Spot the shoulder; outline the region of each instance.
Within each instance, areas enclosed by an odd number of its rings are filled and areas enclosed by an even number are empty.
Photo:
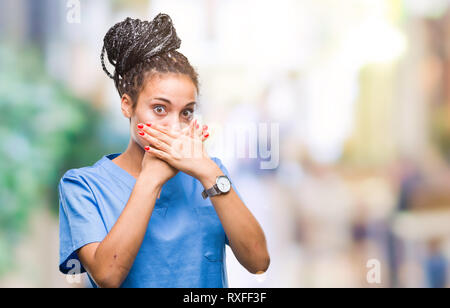
[[[88,167],[74,168],[67,171],[64,174],[61,178],[58,185],[59,196],[64,209],[76,210],[78,211],[88,203],[96,203],[96,197],[94,191],[95,183],[98,179],[98,174],[97,167],[89,166]]]
[[[77,168],[73,168],[68,170],[64,173],[60,179],[59,184],[60,188],[68,184],[73,183],[77,183],[81,185],[87,186],[103,175],[104,171],[101,166],[100,160],[93,165]]]
[[[72,202],[67,202],[67,200],[78,199],[82,196],[89,196],[90,199],[93,199],[93,193],[91,188],[90,181],[88,176],[86,176],[89,172],[86,167],[81,168],[76,168],[66,171],[59,181],[58,187],[59,195],[61,200],[66,200],[66,203],[74,203]]]
[[[89,166],[87,167],[75,168],[67,170],[63,175],[60,180],[60,184],[66,181],[71,179],[81,181],[87,182],[89,178],[93,175],[98,174],[97,168],[91,167],[93,166]]]

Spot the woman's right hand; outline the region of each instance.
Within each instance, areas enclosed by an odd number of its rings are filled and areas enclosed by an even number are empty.
[[[178,170],[174,168],[168,164],[164,161],[156,157],[152,154],[146,151],[145,150],[141,165],[142,166],[141,171],[141,175],[150,176],[156,181],[157,185],[161,186],[177,174]]]
[[[150,174],[155,177],[156,183],[161,186],[170,179],[178,173],[178,169],[174,168],[164,161],[154,156],[155,155],[144,150],[144,156],[142,160],[141,170],[141,174],[147,175]],[[183,129],[179,132],[184,135],[192,135],[192,125],[196,125],[198,129],[198,126],[196,119],[190,125]],[[202,135],[202,141],[204,141],[209,137],[209,133],[207,133],[208,126],[204,124],[200,132],[199,136]],[[138,124],[138,135],[140,130],[144,124]],[[144,140],[145,147],[149,146],[148,141]],[[163,132],[168,133],[168,130]]]
[[[170,179],[175,176],[179,171],[162,160],[154,156],[155,155],[144,150],[144,155],[141,164],[141,169],[140,176],[147,176],[151,177],[155,184],[161,187]],[[138,130],[138,137],[141,137],[141,144],[143,144],[145,148],[149,146],[148,142],[143,138],[139,131],[143,128],[143,124],[140,124],[137,126]]]

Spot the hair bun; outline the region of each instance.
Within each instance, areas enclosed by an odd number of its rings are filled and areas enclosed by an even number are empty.
[[[123,77],[125,73],[137,64],[158,54],[161,54],[169,51],[178,49],[181,45],[181,41],[177,35],[171,19],[169,15],[160,13],[150,22],[128,17],[124,21],[117,23],[109,29],[104,38],[104,43],[101,54],[101,60],[103,69],[109,77],[116,80],[119,76]],[[104,53],[107,53],[108,60],[115,68],[114,75],[110,74],[104,63]]]

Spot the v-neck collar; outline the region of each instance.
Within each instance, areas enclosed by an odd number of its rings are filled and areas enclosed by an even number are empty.
[[[112,161],[112,159],[113,159],[122,154],[123,153],[114,153],[112,154],[106,155],[101,159],[99,163],[104,165],[105,169],[111,173],[117,178],[119,179],[127,185],[130,189],[131,191],[134,187],[136,182],[136,179],[129,173]]]
[[[113,159],[122,154],[123,153],[114,153],[103,156],[101,160],[98,163],[116,178],[121,181],[132,191],[136,183],[136,179],[129,173],[112,161]],[[183,195],[182,190],[182,186],[179,180],[180,180],[181,172],[180,172],[169,180],[163,185],[160,197],[157,201],[161,203],[164,203],[169,201],[180,197],[180,195]]]

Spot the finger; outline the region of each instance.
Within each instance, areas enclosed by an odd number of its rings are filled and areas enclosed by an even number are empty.
[[[202,141],[205,141],[209,136],[209,132],[205,131],[203,135],[202,136]]]
[[[199,137],[203,137],[203,135],[207,132],[208,126],[206,125],[202,125],[202,128],[201,129],[197,129],[197,133]]]
[[[198,124],[198,120],[195,124],[195,131],[194,135],[196,138],[201,139],[201,138],[203,134],[202,127],[201,129],[199,122]]]
[[[165,134],[170,137],[175,138],[177,138],[177,133],[176,133],[170,129],[162,125],[155,123],[146,123],[144,127],[145,128],[151,128]]]
[[[167,162],[168,163],[169,163],[170,157],[167,153],[162,151],[158,149],[156,149],[150,146],[147,146],[143,149],[145,149],[145,151],[149,153],[154,155],[154,156]]]
[[[165,152],[170,153],[171,149],[171,147],[166,143],[146,133],[142,130],[141,130],[138,132],[141,137],[150,143],[151,146],[156,148],[160,150]]]
[[[158,126],[153,124],[148,124],[144,126],[143,124],[139,124],[137,129],[143,131],[147,134],[160,140],[168,145],[171,145],[175,137],[172,137],[172,134],[168,135],[167,133],[160,130],[162,126]]]
[[[190,138],[191,134],[192,127],[195,123],[195,121],[191,121],[189,125],[185,127],[181,130],[180,135],[189,136]],[[207,125],[203,125],[202,128],[202,130],[197,130],[198,132],[198,137],[203,137],[203,136],[206,131],[208,127]],[[206,139],[204,138],[201,140],[203,141]]]
[[[168,128],[162,125],[155,123],[146,123],[146,127],[149,127],[167,135],[173,138],[176,138],[177,136],[177,134],[175,132]]]
[[[195,135],[195,128],[197,120],[196,119],[191,122],[191,126],[189,135],[192,139]]]
[[[182,135],[188,136],[189,134],[189,130],[190,132],[192,121],[190,124],[183,128],[180,132],[181,136]]]

